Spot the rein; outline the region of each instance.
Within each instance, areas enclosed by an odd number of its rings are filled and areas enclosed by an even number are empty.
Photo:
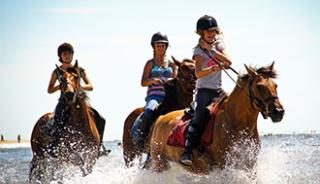
[[[72,98],[72,103],[71,103],[68,105],[75,103],[78,96],[82,94],[82,90],[80,90],[80,88],[74,86],[70,83],[64,78],[63,77],[60,71],[61,69],[63,72],[67,72],[65,71],[57,65],[56,66],[58,69],[56,74],[57,74],[58,81],[60,82],[60,86],[63,82],[66,85],[72,85],[75,91]],[[80,84],[80,69],[81,68],[77,67],[77,74],[74,74],[75,77],[77,77],[77,83]],[[67,97],[62,96],[65,98]],[[76,62],[77,64],[77,59]]]
[[[266,119],[269,113],[268,109],[264,103],[259,99],[255,96],[252,90],[252,87],[254,79],[252,79],[248,81],[248,87],[249,95],[247,94],[248,98],[249,97],[252,108],[254,108],[254,103],[260,110],[261,114],[262,114],[264,119]],[[234,80],[231,76],[226,70],[223,65],[220,64],[212,55],[202,48],[200,47],[206,54],[206,55],[214,61],[228,76],[239,88],[242,88],[240,84]],[[239,75],[239,73],[234,69],[230,66],[230,68],[235,74]]]
[[[254,95],[252,88],[253,83],[254,79],[252,79],[248,81],[248,87],[250,102],[253,109],[254,107],[254,103],[260,110],[261,114],[262,114],[264,119],[266,119],[268,115],[269,114],[268,109],[264,103]]]
[[[207,53],[205,54],[216,63],[227,75],[238,87],[242,88],[240,84],[234,79],[232,77],[226,70],[223,65],[218,62],[213,56],[204,49],[200,47],[199,48],[205,52],[203,53]],[[239,73],[234,69],[230,66],[230,68],[235,74],[239,75]]]

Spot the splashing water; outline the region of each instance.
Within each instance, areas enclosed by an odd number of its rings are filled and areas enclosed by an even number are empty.
[[[71,167],[65,169],[63,175],[64,177],[63,182],[67,184],[86,184],[91,183],[100,184],[160,184],[164,183],[177,184],[189,184],[193,183],[202,184],[212,183],[223,184],[231,184],[235,183],[244,184],[258,183],[271,184],[306,184],[310,183],[315,184],[320,183],[320,135],[277,135],[262,137],[262,145],[257,164],[257,180],[252,176],[252,172],[244,170],[235,169],[231,166],[223,170],[215,169],[208,175],[199,175],[186,172],[179,164],[171,163],[171,168],[161,174],[146,170],[141,170],[136,159],[134,166],[130,168],[126,168],[122,157],[122,148],[117,145],[118,141],[108,142],[105,143],[106,147],[113,151],[108,156],[104,156],[98,159],[92,173],[83,178],[81,172],[78,168]],[[29,164],[32,155],[30,148],[2,148],[0,150],[0,183],[27,183]],[[54,181],[52,184],[58,183]]]

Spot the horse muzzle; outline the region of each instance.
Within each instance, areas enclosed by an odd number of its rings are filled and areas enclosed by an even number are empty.
[[[281,121],[282,120],[285,113],[285,110],[281,107],[275,107],[274,109],[273,107],[269,113],[269,116],[274,123],[277,123]]]

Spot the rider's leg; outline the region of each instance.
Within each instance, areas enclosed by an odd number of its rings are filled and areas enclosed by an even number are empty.
[[[191,121],[190,120],[189,126],[186,132],[186,136],[185,149],[180,159],[180,162],[186,165],[191,165],[192,163],[192,148],[196,147],[196,146],[200,145],[200,140],[202,133],[203,128],[207,123],[208,118],[210,115],[209,111],[206,107],[211,103],[213,98],[217,95],[214,90],[206,89],[198,89],[196,93],[196,107],[194,116]]]
[[[49,154],[53,156],[56,156],[57,149],[56,149],[60,143],[61,132],[63,131],[65,123],[69,118],[69,111],[67,107],[67,102],[66,104],[65,100],[60,97],[59,101],[55,109],[54,114],[54,122],[52,126],[52,128],[49,132],[51,139],[51,149],[49,149]]]
[[[103,138],[105,127],[106,120],[98,113],[98,111],[91,107],[91,111],[92,110],[94,114],[95,122],[100,138],[100,142],[102,143],[103,142]]]
[[[155,110],[161,102],[163,98],[164,97],[152,96],[151,96],[146,98],[147,103],[144,109],[144,111],[140,118],[139,127],[138,141],[140,142],[141,146],[143,146],[145,141],[149,134],[150,129],[153,123],[157,118],[158,116]]]
[[[106,121],[104,117],[100,115],[98,111],[95,109],[91,107],[90,109],[93,111],[94,115],[95,123],[99,134],[100,140],[100,144],[103,152],[99,153],[101,154],[105,154],[111,150],[107,150],[103,144],[103,139],[105,128]]]

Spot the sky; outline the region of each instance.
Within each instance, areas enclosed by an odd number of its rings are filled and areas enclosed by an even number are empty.
[[[19,133],[23,139],[30,139],[33,126],[44,113],[53,111],[60,93],[48,94],[47,89],[51,73],[58,63],[57,48],[62,42],[69,42],[74,46],[75,52],[74,57],[86,71],[95,89],[89,93],[90,102],[106,119],[105,140],[121,139],[124,121],[132,110],[145,105],[146,88],[139,86],[144,64],[154,55],[150,43],[152,34],[159,31],[168,35],[170,46],[167,51],[168,56],[174,55],[178,59],[191,58],[199,36],[195,35],[196,21],[202,16],[207,14],[215,17],[223,33],[227,50],[233,62],[233,68],[240,72],[245,73],[244,64],[255,66],[266,66],[275,60],[275,68],[278,72],[278,94],[286,112],[282,122],[275,124],[270,119],[264,120],[260,114],[258,121],[258,130],[263,133],[305,133],[315,130],[320,133],[320,122],[318,116],[320,112],[320,84],[319,79],[320,59],[320,1],[312,0],[303,1],[295,0],[266,0],[256,1],[250,0],[234,1],[199,0],[195,1],[175,0],[164,0],[160,1],[146,0],[127,1],[121,0],[31,0],[27,1],[17,0],[0,0],[0,133],[7,139],[15,139]],[[224,74],[223,79],[223,88],[230,93],[236,85]],[[237,78],[231,71],[232,77]]]

